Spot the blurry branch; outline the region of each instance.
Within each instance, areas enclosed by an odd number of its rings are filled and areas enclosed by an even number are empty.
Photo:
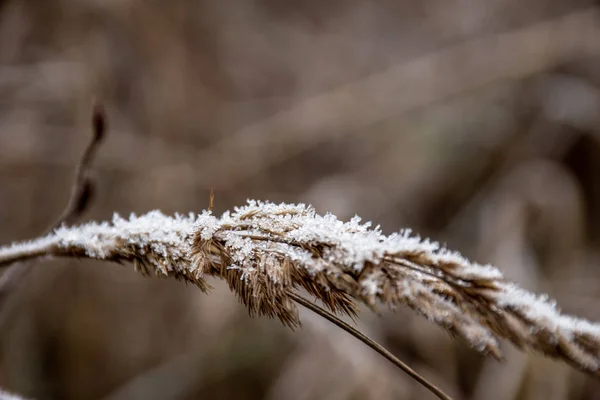
[[[486,157],[481,157],[481,146],[471,146],[463,150],[458,161],[447,155],[442,162],[430,163],[431,156],[436,158],[436,154],[428,154],[411,160],[410,168],[417,173],[394,176],[395,185],[388,185],[390,171],[408,168],[398,156],[398,148],[391,148],[381,152],[352,170],[334,178],[349,181],[359,181],[362,187],[367,183],[377,189],[378,197],[366,193],[371,209],[378,211],[373,218],[389,215],[399,210],[410,209],[410,213],[403,215],[403,221],[409,225],[417,225],[446,231],[445,237],[457,237],[465,222],[471,221],[469,211],[481,206],[485,197],[515,166],[532,159],[561,159],[584,133],[550,121],[548,117],[540,113],[531,116],[532,121],[527,120],[526,132],[517,131],[503,134],[500,140],[495,140],[492,145],[486,146]],[[362,196],[356,196],[353,202],[351,197],[345,200],[348,208],[354,204],[355,209],[364,203]],[[553,88],[553,93],[545,98],[536,98],[541,104],[551,101],[549,97],[560,98],[557,88]],[[470,145],[484,139],[485,135],[469,140]],[[560,99],[562,103],[573,101],[570,96]],[[549,78],[545,78],[543,85],[547,85]],[[591,125],[587,128],[594,131]]]
[[[548,286],[541,271],[553,277],[558,287],[563,287],[568,277],[555,275],[556,270],[573,275],[573,261],[576,257],[576,248],[581,242],[583,226],[581,195],[575,178],[557,163],[535,160],[520,165],[501,179],[482,201],[481,209],[477,207],[469,210],[473,218],[479,221],[479,231],[474,233],[478,239],[477,247],[490,256],[495,263],[507,266],[507,274],[532,289],[537,290]],[[562,385],[568,370],[552,368],[547,364],[541,370],[534,365],[545,362],[532,355],[514,353],[505,368],[486,361],[481,367],[481,371],[471,399],[497,400],[517,398],[533,374],[554,374],[553,379],[548,379],[542,390],[544,394],[561,392],[553,389]],[[544,240],[544,258],[532,256],[534,245],[531,240],[533,235],[537,242]],[[495,385],[498,389],[491,393],[488,388]],[[529,387],[528,394],[539,387]],[[541,234],[529,235],[532,230]],[[486,228],[494,225],[493,231]]]
[[[63,224],[70,224],[80,216],[87,208],[94,194],[94,183],[90,175],[90,171],[91,165],[105,134],[106,128],[106,118],[103,106],[97,104],[93,110],[92,121],[92,130],[93,134],[91,140],[86,148],[76,169],[76,175],[69,200],[65,209],[50,230],[56,229]]]
[[[516,140],[505,152],[502,157],[489,172],[484,182],[477,186],[477,191],[469,198],[456,203],[460,204],[446,224],[444,229],[448,237],[457,235],[472,216],[471,210],[480,209],[490,195],[507,177],[511,175],[516,166],[536,160],[558,160],[567,153],[583,134],[573,130],[566,130],[562,126],[550,123],[543,117],[539,117],[533,124],[526,134]],[[577,241],[577,238],[566,236],[568,241]],[[448,187],[446,192],[450,193],[456,189]]]
[[[515,166],[532,159],[561,159],[582,134],[578,132],[565,129],[559,125],[549,123],[544,117],[537,117],[525,134],[512,135],[497,143],[493,152],[477,167],[470,161],[467,168],[459,172],[445,165],[434,170],[430,167],[418,182],[414,184],[412,190],[407,190],[401,185],[380,185],[386,196],[394,201],[391,206],[402,209],[408,205],[411,206],[410,224],[424,223],[438,229],[443,229],[448,237],[455,237],[459,233],[461,226],[469,216],[468,211],[481,205],[487,193],[494,189],[503,178],[513,170]],[[382,156],[372,165],[368,166],[368,176],[378,176],[373,170],[378,167],[380,171],[397,156],[391,153]],[[455,177],[461,175],[463,191],[458,191]],[[448,211],[443,216],[438,210],[442,206]],[[464,180],[469,176],[470,186]],[[467,156],[467,160],[473,159]]]
[[[596,7],[506,33],[473,39],[414,59],[377,74],[311,98],[256,124],[250,126],[218,142],[185,163],[194,162],[194,170],[206,171],[197,183],[206,186],[213,184],[230,186],[244,178],[254,175],[274,164],[326,141],[351,133],[365,126],[505,79],[519,79],[551,68],[574,57],[599,54],[600,46],[595,38],[600,36],[599,11]],[[239,159],[222,156],[225,154],[244,154],[244,166],[240,168]]]
[[[142,142],[126,131],[117,134],[110,146],[111,164],[104,167],[122,171],[143,172],[158,168],[176,169],[180,164],[183,170],[206,171],[189,183],[205,187],[216,185],[216,189],[232,186],[244,178],[254,175],[291,156],[310,149],[324,142],[348,135],[363,127],[505,80],[520,79],[552,68],[576,57],[594,56],[600,53],[600,48],[595,38],[600,37],[599,10],[594,7],[585,10],[504,33],[479,37],[426,54],[395,66],[379,74],[374,74],[307,99],[269,118],[240,130],[204,150],[193,149],[156,138],[145,138]],[[27,164],[38,162],[64,166],[63,159],[47,160],[48,154],[26,154],[5,142],[0,148],[0,156],[5,164],[21,164],[31,156]],[[133,141],[146,156],[132,162],[129,151]],[[224,154],[243,154],[243,166],[237,157],[223,157]]]
[[[103,109],[100,105],[96,105],[93,111],[92,120],[92,137],[83,154],[76,170],[76,176],[67,205],[59,217],[47,231],[50,232],[64,224],[71,223],[75,221],[86,209],[89,205],[94,192],[94,183],[89,172],[95,155],[101,143],[105,133],[106,127],[105,113]],[[30,263],[12,265],[0,278],[0,327],[5,320],[7,312],[6,307],[6,301],[14,290],[18,288],[31,271],[33,267]]]

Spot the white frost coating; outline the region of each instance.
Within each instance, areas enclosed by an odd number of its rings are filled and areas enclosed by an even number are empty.
[[[457,252],[448,251],[435,242],[415,236],[407,229],[386,237],[378,228],[370,229],[370,222],[362,223],[358,216],[345,223],[332,214],[318,215],[312,207],[302,204],[274,204],[249,200],[248,204],[215,218],[208,210],[199,215],[167,216],[158,211],[125,219],[115,215],[111,223],[91,223],[75,227],[61,227],[52,234],[33,241],[23,242],[0,248],[0,265],[6,265],[17,260],[48,255],[84,255],[91,258],[121,261],[134,261],[147,270],[192,280],[201,287],[203,274],[215,274],[212,264],[227,260],[230,265],[222,265],[245,284],[240,286],[247,295],[257,299],[257,304],[285,304],[285,297],[274,298],[262,303],[261,296],[285,296],[286,291],[303,285],[298,279],[313,279],[311,285],[324,293],[341,293],[372,306],[379,302],[394,307],[399,304],[407,304],[425,317],[469,341],[474,347],[499,355],[497,336],[504,337],[521,346],[533,348],[555,357],[563,358],[590,371],[596,371],[600,363],[600,325],[561,314],[555,303],[544,296],[534,295],[505,280],[500,270],[492,266],[472,263]],[[202,242],[216,245],[202,248]],[[286,318],[294,318],[289,312]]]
[[[4,247],[0,247],[0,255],[4,253],[9,254],[34,254],[39,252],[53,245],[57,244],[58,240],[55,236],[51,234],[34,240],[29,240],[21,242],[16,242]]]
[[[160,265],[159,270],[166,274],[171,270],[181,270],[189,265],[188,258],[191,251],[191,240],[193,236],[196,217],[192,214],[185,216],[177,214],[173,217],[167,216],[156,210],[138,217],[131,213],[129,219],[124,219],[117,214],[113,216],[112,223],[89,223],[76,228],[62,227],[56,229],[53,235],[47,237],[57,239],[57,246],[64,248],[81,248],[89,258],[106,259],[119,253],[118,249],[123,246],[133,254],[144,256],[152,255]]]
[[[361,285],[367,296],[375,296],[380,293],[379,280],[381,279],[380,272],[372,274],[361,282]]]
[[[568,316],[562,315],[554,300],[549,299],[547,295],[536,295],[526,291],[513,284],[505,284],[502,291],[498,292],[497,297],[498,304],[504,307],[509,307],[521,310],[525,315],[534,320],[538,325],[543,326],[551,332],[562,331],[566,333],[577,332],[584,332],[593,336],[600,336],[600,325],[590,323],[589,321],[578,319]]]
[[[491,280],[503,279],[501,272],[496,268],[471,263],[459,254],[442,249],[438,243],[412,236],[410,229],[388,236],[383,235],[379,229],[369,231],[370,221],[361,225],[358,215],[347,222],[341,222],[333,214],[318,215],[310,206],[302,205],[264,203],[250,200],[246,206],[236,208],[232,214],[226,213],[219,222],[212,223],[223,228],[232,228],[234,232],[242,230],[249,235],[273,236],[272,232],[278,232],[286,241],[309,245],[318,243],[330,245],[323,252],[322,258],[327,261],[336,263],[357,273],[363,270],[365,263],[379,264],[385,259],[403,258],[407,255],[416,256],[422,254],[428,255],[431,268],[437,268],[440,264],[455,265],[452,275],[457,279],[466,280],[480,279]],[[298,248],[288,247],[285,251],[287,256],[303,265],[311,275],[323,269],[323,265],[305,256],[298,257]],[[237,261],[255,262],[248,250],[241,253],[242,247],[233,236],[227,236],[225,240],[232,241],[228,247],[233,250]],[[207,240],[209,229],[202,229],[202,237]],[[219,230],[210,228],[211,233]]]
[[[213,236],[215,232],[221,228],[221,224],[218,218],[214,217],[210,211],[205,211],[198,216],[193,227],[201,233],[201,238],[204,240],[209,240]]]

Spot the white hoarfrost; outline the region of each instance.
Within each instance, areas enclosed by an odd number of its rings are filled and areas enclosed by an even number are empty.
[[[237,272],[245,284],[256,282],[259,276],[276,285],[290,285],[285,269],[291,263],[310,278],[326,277],[328,283],[318,282],[323,291],[347,289],[341,284],[355,281],[357,289],[346,294],[373,306],[375,302],[387,302],[391,290],[395,297],[387,304],[393,307],[397,302],[407,304],[428,318],[467,340],[476,348],[490,350],[496,347],[495,336],[504,337],[521,346],[531,347],[553,356],[563,358],[587,370],[596,371],[600,366],[600,326],[584,320],[562,315],[554,302],[523,290],[513,283],[505,282],[502,273],[495,267],[471,262],[458,253],[446,250],[437,243],[412,235],[409,229],[387,236],[356,216],[346,223],[331,214],[319,215],[309,206],[302,204],[275,204],[250,200],[246,205],[225,213],[219,219],[206,210],[201,214],[167,216],[158,211],[125,219],[116,215],[110,223],[91,223],[75,227],[62,227],[45,237],[0,248],[0,266],[25,259],[51,255],[67,256],[71,255],[118,261],[132,261],[153,267],[155,271],[167,275],[174,273],[193,273],[204,265],[195,265],[194,241],[218,242],[227,254],[230,265],[224,266],[228,270]]]

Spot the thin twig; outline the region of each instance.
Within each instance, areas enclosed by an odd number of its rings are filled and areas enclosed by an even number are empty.
[[[95,105],[92,116],[92,137],[85,150],[76,169],[76,176],[72,188],[70,197],[66,206],[60,216],[49,228],[46,232],[51,232],[55,229],[66,223],[70,223],[77,219],[88,208],[94,193],[94,182],[89,173],[94,157],[105,134],[106,128],[106,119],[104,108],[100,105]],[[3,308],[8,298],[13,292],[24,280],[28,276],[32,269],[33,263],[21,263],[11,266],[0,278],[0,326],[5,317]]]
[[[450,396],[446,394],[440,389],[431,383],[395,356],[381,345],[331,313],[297,294],[288,290],[288,296],[297,303],[305,307],[311,311],[324,318],[347,332],[380,354],[406,373],[442,400],[453,400]]]
[[[93,134],[91,140],[85,150],[76,169],[76,176],[72,188],[71,195],[66,207],[61,215],[52,226],[50,231],[58,227],[63,224],[68,224],[77,218],[86,210],[89,205],[94,193],[94,182],[90,174],[90,168],[99,147],[105,135],[106,129],[106,116],[103,106],[97,104],[94,108],[92,116],[92,126]]]

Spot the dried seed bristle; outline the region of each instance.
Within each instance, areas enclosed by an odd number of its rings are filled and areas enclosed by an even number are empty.
[[[499,339],[506,339],[521,348],[529,348],[566,361],[583,370],[598,373],[600,366],[600,326],[584,320],[562,315],[556,305],[546,297],[532,294],[507,281],[497,268],[470,262],[459,254],[441,248],[437,243],[414,236],[407,230],[386,237],[378,228],[370,229],[370,223],[361,224],[358,216],[344,223],[331,214],[318,215],[312,207],[299,204],[277,204],[249,201],[247,205],[216,218],[209,210],[197,215],[168,217],[157,211],[127,220],[115,216],[112,222],[57,229],[53,234],[33,241],[0,248],[0,266],[24,259],[50,255],[84,257],[120,262],[131,261],[141,273],[173,277],[191,282],[205,290],[209,288],[205,276],[224,278],[251,314],[277,318],[288,327],[299,325],[298,312],[289,294],[303,288],[334,312],[355,316],[357,301],[375,310],[379,304],[392,308],[405,304],[480,351],[501,358]]]

